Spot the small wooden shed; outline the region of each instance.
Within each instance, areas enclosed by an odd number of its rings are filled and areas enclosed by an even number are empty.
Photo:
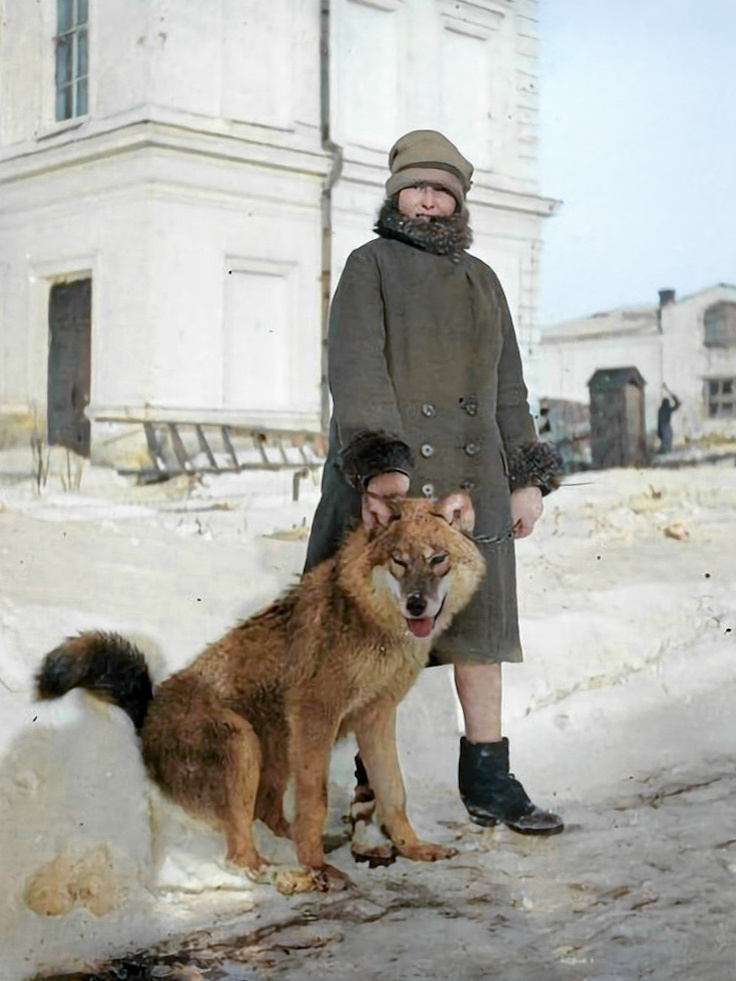
[[[602,468],[620,466],[645,466],[648,462],[646,437],[644,389],[647,382],[635,366],[598,369],[588,382],[590,402],[590,440],[593,466]]]

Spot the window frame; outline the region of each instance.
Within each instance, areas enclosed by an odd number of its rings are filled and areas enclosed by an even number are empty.
[[[89,111],[89,12],[90,0],[56,0],[55,6],[56,22],[56,31],[54,35],[54,98],[53,115],[55,123],[63,123],[86,116]],[[70,11],[70,23],[65,26],[60,23],[64,3]],[[60,53],[63,49],[67,51],[68,65],[67,69],[61,68]],[[84,58],[83,70],[79,69]],[[60,79],[62,73],[65,77]]]
[[[716,376],[705,378],[704,383],[704,388],[706,415],[708,420],[736,420],[736,377]]]
[[[703,313],[703,343],[706,348],[726,350],[736,348],[736,301],[723,299],[711,304]]]

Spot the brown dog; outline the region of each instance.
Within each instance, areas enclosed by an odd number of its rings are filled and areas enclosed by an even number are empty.
[[[218,821],[226,834],[228,859],[254,872],[263,865],[252,840],[253,817],[263,820],[276,834],[292,836],[300,863],[310,872],[308,889],[340,888],[346,877],[325,862],[322,835],[326,812],[328,767],[332,745],[341,735],[354,731],[374,794],[380,826],[400,856],[428,862],[455,853],[451,849],[420,841],[408,820],[395,739],[395,709],[427,662],[432,642],[470,598],[484,573],[484,561],[469,537],[474,518],[469,498],[456,493],[440,502],[418,500],[366,503],[362,525],[350,534],[336,556],[312,569],[288,593],[261,613],[236,626],[189,665],[158,686],[153,694],[143,655],[117,634],[87,633],[69,640],[46,656],[37,678],[39,697],[51,699],[79,686],[125,709],[137,727],[148,773],[167,795],[194,815]],[[296,814],[290,827],[284,818],[282,800],[289,773],[294,775]]]

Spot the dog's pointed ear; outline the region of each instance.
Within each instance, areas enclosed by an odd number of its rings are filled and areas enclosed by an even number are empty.
[[[361,516],[363,525],[370,535],[387,526],[399,517],[401,512],[399,499],[385,498],[367,491],[362,495],[361,508]]]
[[[472,533],[475,523],[475,512],[470,498],[464,493],[459,491],[450,494],[433,505],[432,510],[433,514],[443,517],[449,524],[465,534]]]

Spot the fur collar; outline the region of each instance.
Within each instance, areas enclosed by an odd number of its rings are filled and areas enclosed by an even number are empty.
[[[405,215],[399,211],[397,198],[393,196],[385,200],[380,210],[374,230],[380,236],[399,240],[431,253],[439,255],[450,255],[456,262],[472,242],[472,234],[469,224],[468,210],[464,207],[447,217],[433,217],[428,220],[419,220]]]

